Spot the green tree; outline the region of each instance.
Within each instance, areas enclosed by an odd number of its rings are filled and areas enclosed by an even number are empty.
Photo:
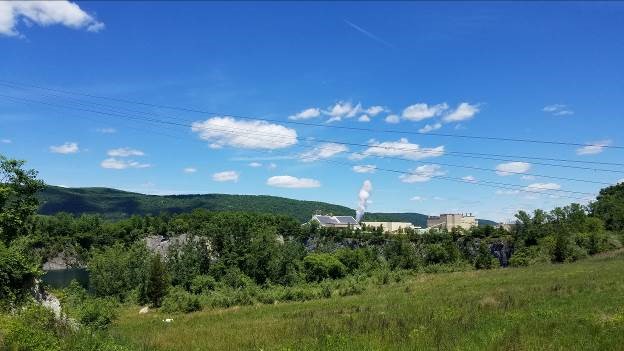
[[[150,267],[148,277],[146,284],[146,296],[150,303],[155,307],[159,307],[161,304],[163,299],[166,294],[169,280],[164,263],[159,255],[153,255],[150,263]]]
[[[34,169],[26,170],[23,167],[25,162],[6,158],[0,154],[0,239],[9,244],[15,237],[23,232],[25,221],[37,211],[39,203],[35,194],[45,186],[41,180],[36,179],[37,173]]]
[[[613,231],[624,231],[624,182],[619,183],[619,184],[602,189],[596,199],[596,201],[590,204],[590,209],[591,215],[600,218],[604,223],[606,229]]]
[[[306,272],[307,279],[310,281],[321,281],[327,278],[330,278],[334,279],[344,277],[347,268],[333,255],[326,253],[314,253],[307,255],[304,259],[304,268]]]

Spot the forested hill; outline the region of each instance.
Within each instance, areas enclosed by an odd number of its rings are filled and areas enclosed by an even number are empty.
[[[347,207],[322,202],[297,200],[279,197],[262,195],[239,195],[217,194],[185,195],[169,195],[165,196],[151,195],[129,192],[108,188],[65,188],[53,186],[47,186],[40,194],[41,205],[39,213],[48,215],[63,212],[74,214],[90,213],[95,214],[100,214],[108,218],[121,218],[133,215],[159,214],[163,212],[174,213],[189,212],[198,208],[202,208],[213,211],[248,211],[288,215],[302,222],[308,221],[315,212],[330,213],[337,215],[354,215],[354,210]],[[367,213],[364,219],[374,221],[402,221],[409,222],[422,227],[426,226],[426,215],[418,213]],[[493,224],[493,222],[480,220],[480,224]]]

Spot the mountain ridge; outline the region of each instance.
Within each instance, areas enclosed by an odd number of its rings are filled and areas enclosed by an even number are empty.
[[[124,218],[133,215],[155,215],[165,212],[174,214],[191,211],[198,208],[202,208],[212,211],[247,211],[251,208],[254,212],[280,214],[293,217],[303,223],[310,219],[312,215],[318,212],[336,215],[355,215],[355,210],[347,207],[318,201],[298,200],[282,197],[267,195],[196,194],[170,195],[150,195],[103,187],[68,188],[55,186],[47,186],[39,194],[40,203],[39,214],[50,215],[60,212],[70,213],[76,215],[85,214],[99,214],[106,218],[115,219]],[[364,220],[375,221],[401,221],[410,222],[417,226],[426,227],[426,215],[414,212],[400,213],[377,213],[369,212],[364,215]],[[493,221],[479,219],[479,225],[494,224]]]

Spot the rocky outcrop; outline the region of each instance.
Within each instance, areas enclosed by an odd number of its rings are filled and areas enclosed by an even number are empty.
[[[43,265],[43,271],[63,270],[73,268],[84,268],[85,266],[77,256],[64,252],[61,252],[54,257],[47,260]]]
[[[148,250],[159,255],[164,258],[166,258],[172,246],[180,247],[185,244],[190,240],[200,240],[199,237],[189,234],[185,233],[178,236],[172,237],[167,237],[160,235],[155,235],[149,236],[143,239]],[[205,240],[206,246],[209,252],[211,252],[211,244],[209,240]],[[212,259],[216,259],[216,257],[211,257]]]

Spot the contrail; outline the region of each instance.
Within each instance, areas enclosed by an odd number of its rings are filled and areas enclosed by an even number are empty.
[[[345,19],[346,20],[343,21],[356,30],[370,38],[390,48],[396,48],[392,44],[382,39],[361,27]]]

